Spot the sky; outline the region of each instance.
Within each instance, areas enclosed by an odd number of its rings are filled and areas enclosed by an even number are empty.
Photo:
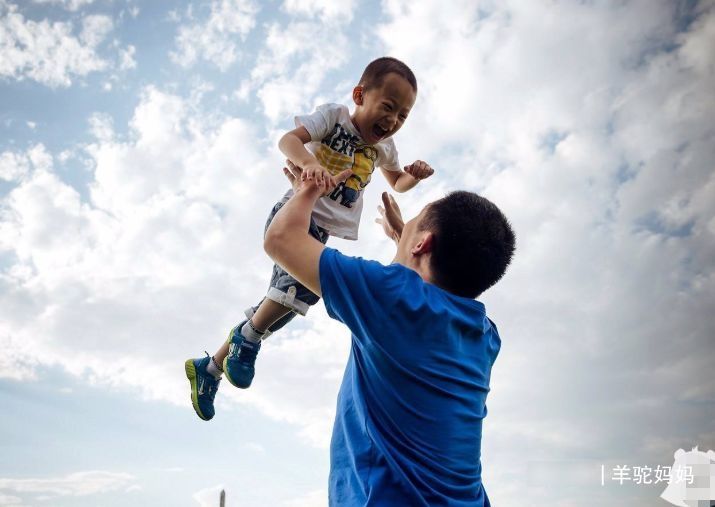
[[[507,214],[517,233],[517,253],[505,278],[480,298],[500,330],[503,345],[493,369],[482,443],[483,482],[494,506],[580,507],[669,505],[659,498],[666,483],[639,484],[643,471],[672,466],[677,449],[715,449],[715,74],[715,1],[605,1],[211,0],[202,2],[111,0],[0,0],[0,399],[5,415],[0,421],[0,506],[215,506],[224,487],[228,506],[304,507],[326,505],[329,443],[337,392],[351,343],[348,329],[328,317],[321,303],[263,344],[253,387],[242,392],[224,382],[218,393],[216,418],[204,423],[193,414],[182,362],[215,351],[248,307],[265,295],[272,267],[261,245],[265,217],[287,187],[277,140],[293,126],[293,118],[329,101],[351,105],[351,92],[367,62],[382,55],[398,56],[414,70],[420,86],[416,105],[395,140],[403,166],[419,159],[431,163],[436,175],[396,198],[407,218],[450,190],[467,189],[488,197]],[[359,241],[329,240],[340,251],[390,263],[394,247],[374,221],[380,193],[389,187],[378,174],[366,190]],[[614,481],[616,467],[628,467],[630,480]]]

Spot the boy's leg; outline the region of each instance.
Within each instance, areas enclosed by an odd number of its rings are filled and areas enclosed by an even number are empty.
[[[264,298],[249,320],[251,327],[261,334],[265,334],[266,330],[275,331],[270,327],[288,314],[296,315],[292,310],[270,299]],[[213,356],[214,361],[218,364],[222,364],[228,353],[230,340],[228,340],[219,348]],[[244,321],[241,327],[247,323]]]
[[[228,354],[230,345],[234,340],[235,334],[239,332],[240,340],[237,345],[240,347],[245,336],[256,339],[255,345],[248,343],[245,347],[250,355],[251,347],[260,349],[259,340],[266,334],[265,330],[275,331],[290,321],[295,314],[292,310],[272,300],[265,298],[251,315],[249,329],[242,329],[249,321],[245,321],[231,331],[228,338],[212,357],[208,356],[202,358],[190,359],[185,362],[186,375],[190,382],[192,404],[198,416],[204,420],[210,420],[215,414],[213,403],[223,370],[223,362]],[[240,379],[236,381],[242,385],[238,387],[248,387],[250,380]],[[230,377],[231,383],[236,384]]]
[[[319,301],[319,297],[301,284],[279,266],[274,264],[273,274],[267,295],[248,321],[234,329],[229,336],[228,348],[219,351],[226,354],[222,364],[227,380],[236,387],[245,388],[249,387],[255,374],[255,359],[261,347],[261,340],[272,332],[284,326],[297,314],[305,315],[309,308]],[[329,236],[326,230],[318,227],[312,219],[308,233],[325,244]]]
[[[223,370],[239,371],[232,377],[227,373],[230,382],[239,387],[248,387],[253,379],[255,358],[260,346],[260,340],[268,334],[283,327],[295,316],[296,312],[304,315],[310,305],[316,304],[319,298],[300,284],[278,266],[274,266],[274,271],[268,296],[254,309],[250,318],[232,329],[227,340],[219,349],[214,356],[186,360],[185,365],[186,376],[190,380],[192,405],[201,419],[208,420],[214,416],[214,399]],[[319,227],[311,220],[309,233],[325,244],[329,236],[326,230]],[[275,205],[266,223],[266,230],[274,215],[288,199],[287,198]],[[293,284],[283,293],[280,287],[286,287],[285,283]],[[228,359],[230,359],[231,368],[226,368]]]

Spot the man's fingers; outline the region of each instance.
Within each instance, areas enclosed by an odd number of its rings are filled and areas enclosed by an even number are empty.
[[[392,206],[392,202],[395,200],[391,198],[393,197],[386,192],[383,192],[381,196],[382,197],[382,201],[384,205],[385,209],[389,208]]]
[[[284,173],[291,183],[296,179],[295,175],[286,167],[284,167],[283,170]]]

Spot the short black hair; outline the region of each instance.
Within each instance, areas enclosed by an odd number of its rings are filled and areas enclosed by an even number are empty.
[[[435,284],[451,293],[468,298],[475,298],[501,279],[511,261],[515,248],[515,235],[508,220],[495,204],[483,197],[469,191],[454,191],[442,198],[429,204],[423,218],[418,226],[419,230],[429,230],[433,235],[432,255],[430,265]]]
[[[417,91],[417,81],[415,76],[411,69],[403,62],[393,57],[381,57],[369,63],[365,69],[359,81],[359,85],[363,86],[366,91],[372,88],[381,86],[383,81],[384,76],[390,73],[395,73],[406,79],[416,93]]]

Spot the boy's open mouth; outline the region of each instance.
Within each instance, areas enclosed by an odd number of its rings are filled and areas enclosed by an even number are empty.
[[[388,131],[379,126],[380,125],[375,124],[372,129],[373,135],[374,135],[376,139],[380,140],[381,139],[386,135]]]

